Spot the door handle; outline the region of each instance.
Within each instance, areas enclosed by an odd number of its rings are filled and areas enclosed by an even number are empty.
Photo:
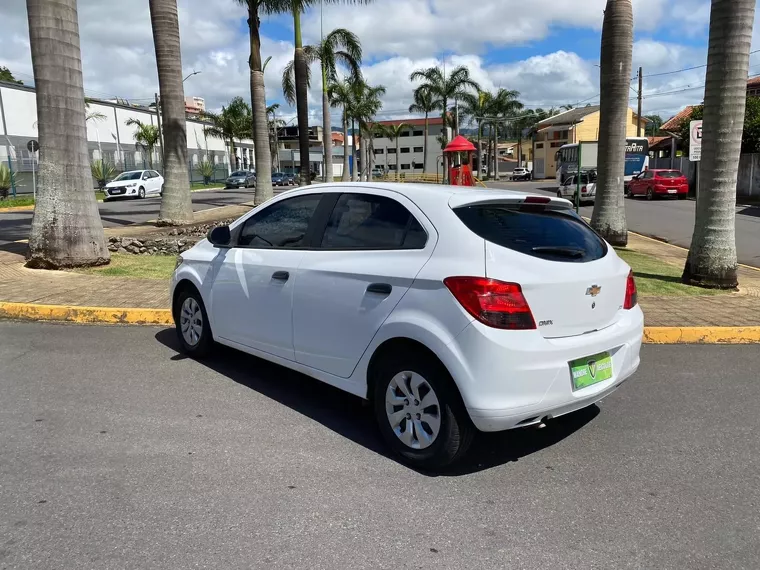
[[[366,291],[369,293],[373,293],[385,295],[390,295],[392,288],[391,284],[383,283],[373,283],[368,285]]]
[[[280,281],[287,281],[289,278],[289,272],[285,271],[277,271],[272,274],[272,279]]]

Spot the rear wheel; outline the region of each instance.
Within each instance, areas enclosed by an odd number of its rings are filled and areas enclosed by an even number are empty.
[[[646,199],[650,201],[654,199],[654,193],[652,188],[648,188],[646,192]]]
[[[453,463],[465,454],[471,443],[475,430],[465,410],[453,381],[443,366],[433,358],[423,353],[415,353],[410,351],[393,356],[378,366],[374,383],[374,412],[382,435],[391,448],[409,464],[417,468],[430,469],[442,468]]]
[[[183,352],[194,357],[203,357],[209,354],[213,346],[213,340],[208,318],[201,296],[196,289],[189,287],[181,292],[177,298],[174,312],[176,332]]]

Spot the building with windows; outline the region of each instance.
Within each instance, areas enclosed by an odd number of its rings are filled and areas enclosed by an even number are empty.
[[[398,140],[399,154],[396,155],[396,141],[377,133],[372,141],[372,147],[374,154],[374,166],[387,172],[416,173],[422,173],[425,156],[427,156],[427,172],[432,173],[441,168],[442,149],[439,139],[443,131],[443,119],[439,117],[429,117],[428,122],[428,132],[427,145],[424,136],[425,119],[410,119],[387,121],[379,121],[378,124],[386,126],[405,124],[409,126],[402,131]],[[451,129],[448,127],[448,139],[451,140]]]
[[[600,107],[596,105],[572,109],[546,119],[536,124],[536,132],[533,138],[533,178],[555,178],[557,165],[555,156],[560,147],[566,144],[598,140],[600,119]],[[639,118],[633,110],[629,108],[626,123],[626,137],[637,137],[637,124],[641,124],[641,132],[644,133],[648,119],[643,117]]]

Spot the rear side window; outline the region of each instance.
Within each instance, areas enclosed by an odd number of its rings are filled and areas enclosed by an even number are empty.
[[[607,247],[604,241],[576,214],[570,210],[521,210],[517,207],[505,205],[483,205],[458,208],[454,210],[462,222],[472,231],[480,237],[494,244],[528,255],[552,261],[571,262],[587,262],[599,259],[606,255]]]
[[[272,205],[257,213],[246,221],[241,231],[237,245],[258,248],[296,248],[305,246],[305,239],[310,221],[321,199],[322,194],[312,194],[283,200]]]
[[[342,194],[336,203],[325,230],[321,245],[325,249],[422,249],[427,241],[427,234],[421,225],[403,205],[388,197],[365,194]]]
[[[662,172],[658,172],[656,177],[669,179],[678,178],[682,177],[684,175],[679,171],[664,171]]]

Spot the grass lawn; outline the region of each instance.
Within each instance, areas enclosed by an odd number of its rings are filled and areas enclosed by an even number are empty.
[[[17,197],[16,198],[10,197],[6,199],[0,201],[0,209],[24,206],[34,205],[34,197]]]
[[[195,182],[191,183],[191,190],[198,190],[216,188],[224,188],[224,181],[217,182],[211,182],[207,185],[205,185],[201,182]]]
[[[726,294],[727,291],[700,288],[681,283],[681,277],[683,270],[683,266],[677,266],[663,262],[653,256],[623,249],[616,249],[618,255],[630,265],[634,272],[638,293],[643,296],[685,296]]]
[[[75,269],[74,272],[96,275],[136,278],[161,279],[169,279],[176,265],[176,256],[170,255],[141,255],[112,253],[110,265],[100,267]]]

